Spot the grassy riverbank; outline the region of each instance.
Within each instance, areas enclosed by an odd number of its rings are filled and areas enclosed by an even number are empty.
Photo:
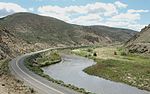
[[[115,47],[101,47],[103,48],[99,48],[93,49],[94,48],[88,49],[81,49],[73,50],[74,53],[78,55],[87,57],[96,60],[94,61],[98,63],[97,64],[89,67],[83,70],[87,73],[91,75],[93,75],[105,78],[106,79],[112,80],[118,82],[122,82],[130,85],[135,86],[141,89],[144,89],[150,91],[150,57],[136,54],[130,54],[124,51],[124,49],[119,49]],[[96,53],[96,55],[93,54]]]
[[[84,94],[93,94],[95,93],[88,92],[83,89],[84,88],[79,88],[75,86],[70,84],[66,84],[62,81],[61,80],[57,80],[53,78],[48,75],[44,74],[43,70],[40,68],[42,67],[54,64],[61,62],[61,58],[59,54],[55,51],[51,51],[53,52],[48,52],[40,54],[37,54],[29,57],[25,60],[25,64],[27,68],[39,75],[54,83],[56,83],[60,85],[71,89],[81,93]]]

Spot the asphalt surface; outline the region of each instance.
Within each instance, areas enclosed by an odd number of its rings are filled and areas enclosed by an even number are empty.
[[[40,76],[32,72],[24,66],[24,59],[28,57],[37,53],[44,52],[49,50],[53,50],[51,49],[48,49],[44,50],[30,53],[20,56],[19,56],[14,59],[9,63],[9,67],[11,72],[16,78],[21,80],[24,81],[25,84],[33,88],[35,88],[33,89],[39,93],[37,94],[79,94],[79,93],[74,91],[70,89],[59,85],[51,82]]]

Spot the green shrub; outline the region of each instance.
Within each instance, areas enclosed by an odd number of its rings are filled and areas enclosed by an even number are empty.
[[[86,50],[89,52],[93,52],[93,50],[94,49],[90,48]]]
[[[93,56],[97,56],[97,53],[95,52],[94,51]]]
[[[114,55],[117,55],[117,53],[118,52],[114,51]]]
[[[123,51],[121,53],[122,56],[127,56],[127,52]]]

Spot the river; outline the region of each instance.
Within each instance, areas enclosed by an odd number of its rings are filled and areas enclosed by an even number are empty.
[[[60,63],[46,67],[42,68],[43,69],[45,74],[47,74],[53,78],[59,80],[61,80],[68,84],[72,84],[78,87],[83,88],[88,91],[90,91],[97,94],[150,94],[150,92],[143,90],[138,89],[134,87],[121,83],[115,82],[98,77],[89,75],[82,71],[84,69],[87,67],[91,66],[91,65],[95,64],[95,62],[86,58],[78,56],[70,55],[62,55],[63,61]]]

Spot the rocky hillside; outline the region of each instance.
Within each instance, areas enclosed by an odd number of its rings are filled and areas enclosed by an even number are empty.
[[[7,31],[9,30],[2,28],[4,29],[0,29],[0,60],[6,58],[8,56],[12,58],[17,55],[22,54],[26,52],[30,52],[30,51],[38,49],[39,47],[35,45],[32,45],[28,43],[22,39],[19,38],[19,40],[13,33],[12,35],[11,31]]]
[[[20,53],[28,52],[32,50],[42,49],[50,47],[59,46],[67,46],[88,45],[103,44],[119,42],[124,42],[128,40],[130,38],[135,35],[136,32],[132,30],[127,29],[115,28],[103,26],[81,26],[67,23],[63,21],[54,18],[36,15],[37,14],[27,13],[15,13],[17,14],[10,15],[6,17],[0,19],[0,53],[1,57],[0,58],[3,58],[7,56],[14,56]]]
[[[128,47],[129,52],[134,53],[141,53],[150,54],[150,25],[146,26],[144,26],[146,27],[142,29],[141,32],[132,37],[128,42],[127,40],[127,43],[125,45],[127,49]]]

